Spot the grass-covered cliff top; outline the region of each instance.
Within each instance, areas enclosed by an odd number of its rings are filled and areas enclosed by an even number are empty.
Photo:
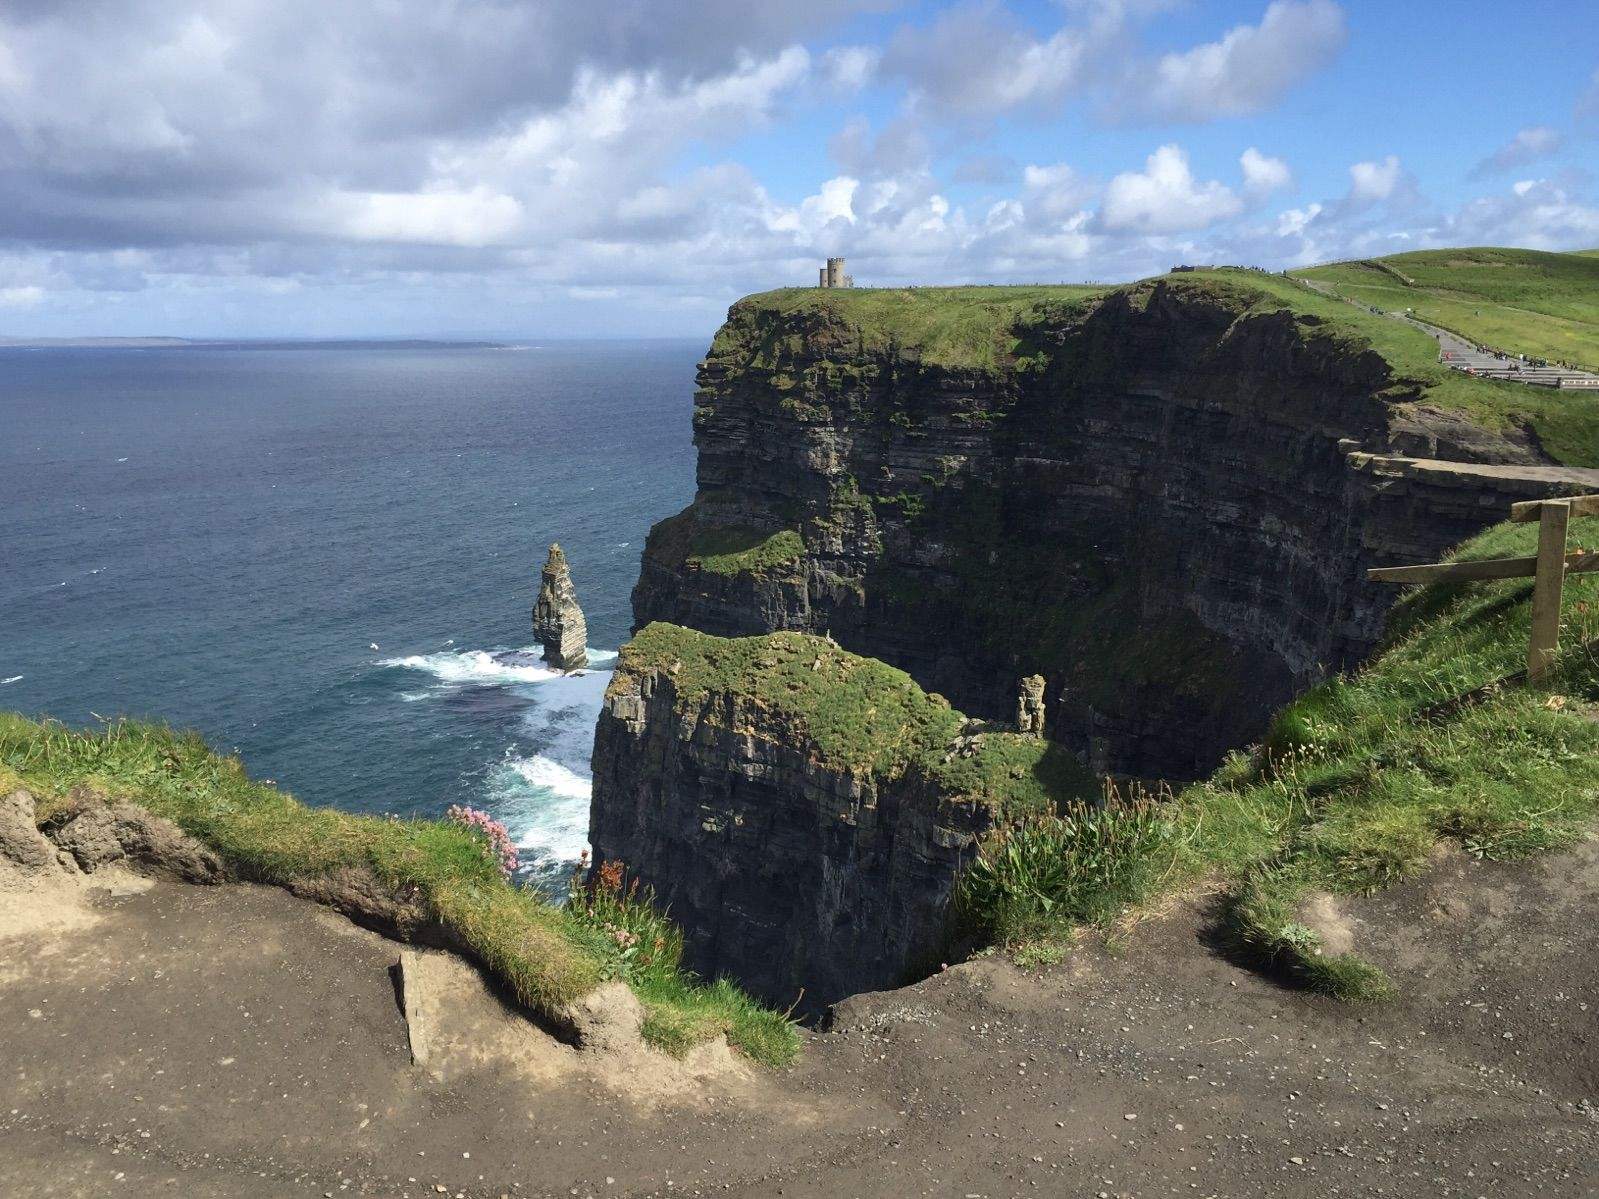
[[[143,722],[119,721],[87,732],[0,712],[0,795],[23,785],[36,795],[40,823],[71,802],[76,787],[140,806],[169,820],[219,854],[235,876],[278,886],[355,872],[371,875],[389,895],[413,899],[531,1010],[559,1020],[563,1007],[604,982],[622,978],[637,993],[646,1010],[645,1040],[675,1053],[720,1034],[757,1061],[786,1063],[798,1048],[795,1033],[782,1015],[759,1007],[726,981],[705,986],[676,967],[681,938],[658,914],[602,896],[598,905],[574,902],[560,908],[504,880],[481,834],[456,822],[368,817],[304,805],[278,789],[250,779],[239,760],[214,753],[198,735]],[[612,931],[618,925],[649,931],[657,953],[626,953]]]
[[[1528,424],[1554,459],[1569,465],[1599,466],[1599,418],[1595,418],[1592,397],[1470,376],[1442,365],[1435,340],[1418,328],[1314,290],[1295,277],[1227,268],[1178,272],[1118,288],[1065,285],[831,289],[789,288],[752,295],[738,302],[712,348],[712,357],[739,356],[741,342],[770,315],[791,321],[808,313],[843,323],[854,343],[869,351],[894,352],[932,366],[987,371],[1004,370],[1036,349],[1029,342],[1030,331],[1089,313],[1101,298],[1119,291],[1132,292],[1136,303],[1157,283],[1183,295],[1231,306],[1240,317],[1285,310],[1302,318],[1306,335],[1330,339],[1356,354],[1372,349],[1388,362],[1393,375],[1392,396],[1463,412],[1488,429]],[[1517,327],[1557,340],[1599,318],[1599,258],[1517,251],[1455,251],[1439,255],[1498,255],[1508,261],[1551,259],[1563,264],[1553,298],[1523,312],[1512,307],[1538,290],[1537,275],[1528,268],[1516,275],[1517,285],[1501,284],[1502,313],[1514,313]],[[1452,258],[1421,277],[1436,280],[1460,269],[1470,278],[1460,286],[1487,287],[1476,280],[1490,268],[1456,267]],[[1424,317],[1420,303],[1351,293],[1350,298],[1388,310],[1412,306]],[[1297,272],[1344,290],[1338,280],[1346,265]],[[1589,333],[1579,333],[1576,348],[1558,357],[1576,357]],[[1398,276],[1377,272],[1388,283],[1403,288]],[[1459,322],[1434,317],[1439,324],[1463,329]],[[1398,263],[1418,256],[1402,255],[1388,261]]]
[[[991,369],[1006,362],[1017,347],[1016,330],[1081,308],[1084,303],[1113,289],[1105,286],[1059,285],[823,289],[819,288],[787,288],[751,295],[738,303],[749,310],[787,315],[814,312],[832,315],[852,326],[867,351],[895,351],[912,355],[929,364],[957,369]]]
[[[1466,248],[1412,252],[1375,259],[1346,261],[1293,272],[1328,286],[1346,298],[1394,312],[1412,308],[1418,317],[1488,346],[1599,370],[1599,252],[1559,253],[1522,249]]]
[[[1052,743],[1005,732],[984,732],[964,754],[948,752],[968,720],[941,696],[924,691],[909,675],[880,661],[847,652],[827,639],[796,632],[727,639],[658,621],[647,626],[621,651],[613,687],[626,686],[628,677],[657,671],[671,675],[681,712],[698,712],[712,695],[734,697],[763,706],[793,744],[804,749],[825,767],[895,779],[914,769],[935,781],[949,800],[979,802],[1013,813],[1041,810],[1058,802],[1095,797],[1098,781],[1069,754]]]
[[[1239,947],[1316,989],[1348,998],[1379,998],[1390,984],[1368,957],[1381,961],[1384,946],[1356,944],[1352,955],[1327,952],[1303,905],[1310,893],[1355,894],[1384,886],[1422,870],[1441,844],[1483,859],[1504,860],[1560,848],[1591,834],[1599,808],[1599,577],[1571,576],[1563,609],[1562,654],[1554,671],[1536,686],[1508,679],[1525,665],[1532,580],[1445,584],[1413,589],[1397,605],[1389,647],[1362,671],[1316,688],[1280,712],[1260,751],[1236,753],[1208,780],[1184,789],[1170,805],[1109,813],[1068,827],[1026,825],[993,850],[973,875],[968,900],[1000,939],[1023,945],[1047,943],[1075,922],[1154,905],[1175,890],[1200,884],[1218,887],[1228,897],[1222,926]],[[1506,523],[1460,547],[1459,558],[1495,558],[1535,553],[1537,525]],[[1573,544],[1599,545],[1599,518],[1572,522]]]

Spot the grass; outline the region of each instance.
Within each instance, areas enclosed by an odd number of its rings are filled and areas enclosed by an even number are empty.
[[[1491,347],[1599,370],[1599,257],[1592,252],[1574,254],[1515,249],[1465,248],[1400,254],[1381,259],[1336,263],[1295,272],[1329,285],[1346,298],[1392,311],[1413,308],[1418,317]]]
[[[1531,580],[1435,585],[1407,593],[1392,615],[1390,644],[1359,673],[1330,680],[1282,710],[1256,753],[1234,753],[1211,778],[1189,787],[1159,809],[1157,833],[1140,805],[1117,805],[1089,832],[1087,813],[1067,814],[1077,824],[1005,834],[988,847],[963,889],[963,902],[996,938],[1034,949],[1042,934],[1067,942],[1078,927],[1208,880],[1224,891],[1223,930],[1235,948],[1313,990],[1347,999],[1380,999],[1393,991],[1381,969],[1355,954],[1330,954],[1301,914],[1312,892],[1361,895],[1421,871],[1440,842],[1453,844],[1479,859],[1510,860],[1569,846],[1588,833],[1599,811],[1599,579],[1585,574],[1568,580],[1562,637],[1565,651],[1541,685],[1492,688],[1477,703],[1448,703],[1523,667],[1529,627]],[[1460,547],[1461,559],[1533,554],[1537,526],[1505,524]],[[1049,879],[1053,911],[1028,901],[1023,884],[998,888],[995,878]],[[1573,543],[1599,544],[1599,518],[1572,522]]]
[[[1276,311],[1294,312],[1306,339],[1326,339],[1351,356],[1373,350],[1388,363],[1392,377],[1384,398],[1458,410],[1490,430],[1529,425],[1553,458],[1568,465],[1599,466],[1599,422],[1591,419],[1592,398],[1470,376],[1441,364],[1434,339],[1416,328],[1315,292],[1298,279],[1262,272],[1221,269],[1184,272],[1116,288],[1061,285],[1056,286],[848,289],[792,288],[752,295],[734,306],[711,349],[710,360],[769,371],[768,385],[808,419],[825,419],[828,403],[872,391],[860,358],[872,354],[942,368],[1014,375],[1035,368],[1052,352],[1037,334],[1082,318],[1104,295],[1129,289],[1141,298],[1155,284],[1225,304],[1243,318]],[[1599,260],[1585,256],[1476,250],[1439,252],[1450,265],[1435,269],[1447,278],[1466,269],[1453,264],[1462,256],[1487,256],[1502,265],[1470,272],[1470,285],[1487,288],[1497,279],[1500,312],[1513,315],[1517,327],[1548,335],[1539,352],[1581,362],[1599,358],[1598,326],[1599,318]],[[1371,287],[1413,292],[1397,276],[1381,269],[1341,264],[1296,273],[1345,289],[1350,270]],[[1351,297],[1386,308],[1418,304],[1375,292]],[[1530,304],[1549,278],[1559,298],[1538,300],[1542,308],[1513,309],[1512,302]],[[1503,266],[1524,261],[1560,263],[1561,269]],[[1418,256],[1402,255],[1383,262],[1407,263]],[[1436,322],[1458,328],[1435,312]]]
[[[530,1010],[556,1019],[564,1006],[605,981],[622,978],[638,994],[648,1013],[644,1036],[658,1047],[676,1052],[719,1033],[753,1059],[776,1066],[793,1059],[798,1037],[782,1015],[762,1008],[723,981],[707,986],[682,971],[675,956],[659,954],[642,963],[615,939],[606,921],[583,902],[559,907],[504,881],[482,835],[453,822],[361,816],[302,804],[279,789],[251,780],[239,760],[214,753],[199,736],[144,722],[116,721],[98,730],[80,730],[0,712],[0,787],[25,786],[35,793],[41,822],[72,802],[68,794],[80,786],[135,803],[170,820],[218,853],[239,877],[279,885],[348,869],[368,871],[393,894],[413,897]],[[651,913],[658,929],[671,928],[664,918]]]
[[[1305,336],[1328,338],[1351,355],[1372,349],[1387,362],[1393,377],[1385,398],[1422,403],[1461,412],[1486,429],[1502,430],[1518,424],[1531,427],[1548,453],[1559,462],[1575,466],[1599,466],[1599,420],[1595,420],[1592,397],[1468,375],[1439,362],[1437,342],[1424,331],[1390,317],[1372,314],[1335,298],[1316,293],[1292,278],[1256,273],[1198,271],[1168,278],[1172,287],[1203,287],[1213,295],[1225,296],[1245,314],[1286,309],[1307,322]]]
[[[658,621],[641,630],[621,652],[616,678],[654,672],[671,674],[679,711],[700,714],[711,696],[730,695],[758,705],[780,718],[789,736],[824,768],[873,774],[890,781],[914,770],[933,781],[948,798],[985,804],[1008,813],[1030,812],[1097,793],[1098,781],[1068,753],[1053,743],[999,730],[976,736],[967,754],[948,754],[949,746],[969,722],[940,695],[924,691],[909,675],[878,660],[851,654],[827,639],[797,632],[726,639]]]
[[[1022,344],[1018,329],[1081,308],[1085,302],[1112,290],[1103,286],[1061,285],[825,289],[789,288],[753,295],[739,302],[724,332],[733,337],[739,309],[787,316],[820,314],[850,328],[856,349],[913,356],[925,364],[954,369],[992,370],[1006,366]]]
[[[702,530],[696,533],[688,545],[686,564],[714,574],[764,573],[797,563],[803,557],[805,546],[800,534],[793,530],[782,530],[774,533],[743,527],[720,526]]]

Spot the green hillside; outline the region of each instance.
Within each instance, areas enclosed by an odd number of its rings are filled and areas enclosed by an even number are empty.
[[[967,910],[988,935],[1035,960],[1055,956],[1076,925],[1114,925],[1129,910],[1157,911],[1172,895],[1193,888],[1219,891],[1220,929],[1238,949],[1311,988],[1345,998],[1378,998],[1392,989],[1383,972],[1357,952],[1388,958],[1392,946],[1356,944],[1357,954],[1332,952],[1302,914],[1311,895],[1363,895],[1425,870],[1441,844],[1480,860],[1512,860],[1571,846],[1592,834],[1599,807],[1599,576],[1578,574],[1568,582],[1562,613],[1562,651],[1555,669],[1536,685],[1521,680],[1530,626],[1532,579],[1438,584],[1408,590],[1390,618],[1390,643],[1361,671],[1326,681],[1282,710],[1259,749],[1234,753],[1209,779],[1189,786],[1168,803],[1139,802],[1022,821],[996,835],[963,883]],[[1458,560],[1533,554],[1537,524],[1502,524],[1459,547]],[[1592,546],[1599,538],[1599,517],[1572,522],[1572,543]]]
[[[1487,346],[1599,370],[1599,251],[1565,253],[1499,248],[1466,248],[1401,254],[1382,258],[1330,264],[1298,271],[1296,275],[1328,285],[1344,298],[1389,310],[1413,309],[1417,316]]]

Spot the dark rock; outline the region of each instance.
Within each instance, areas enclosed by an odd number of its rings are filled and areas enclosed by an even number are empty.
[[[558,544],[551,544],[542,573],[541,584],[533,614],[534,633],[544,647],[544,657],[556,670],[569,671],[581,669],[588,665],[586,654],[586,623],[578,602],[565,556]]]
[[[931,366],[906,348],[867,349],[848,323],[822,310],[779,311],[752,300],[735,305],[699,375],[695,420],[699,487],[692,507],[652,529],[633,598],[636,627],[658,619],[730,636],[784,629],[833,634],[845,648],[892,662],[973,716],[1010,720],[1018,674],[1038,669],[1052,698],[1050,732],[1101,771],[1181,779],[1202,776],[1230,749],[1256,739],[1278,706],[1327,675],[1359,664],[1377,647],[1396,588],[1365,582],[1368,566],[1424,561],[1505,516],[1510,501],[1599,487],[1599,472],[1552,467],[1526,432],[1483,430],[1460,414],[1418,403],[1419,385],[1394,375],[1386,360],[1288,312],[1254,312],[1205,287],[1161,281],[1113,294],[1101,303],[1022,328],[1028,363],[983,370]],[[780,569],[712,575],[685,562],[692,531],[723,526],[800,533],[804,556]]]
[[[813,744],[780,710],[727,692],[713,692],[697,710],[680,714],[671,665],[634,672],[625,655],[608,689],[596,732],[591,840],[597,862],[622,860],[632,875],[648,881],[685,934],[685,965],[708,978],[727,973],[755,994],[780,1007],[811,1014],[856,991],[894,987],[936,968],[947,940],[950,896],[957,878],[992,819],[987,807],[950,798],[915,769],[894,779],[819,765]]]

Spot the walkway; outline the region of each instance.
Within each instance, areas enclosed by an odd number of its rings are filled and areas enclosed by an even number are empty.
[[[1410,324],[1431,336],[1439,343],[1440,362],[1455,369],[1479,376],[1550,388],[1569,389],[1599,389],[1599,375],[1556,365],[1535,365],[1536,360],[1523,356],[1503,355],[1479,346],[1456,334],[1423,321],[1408,313],[1382,311],[1381,315]],[[1346,298],[1323,282],[1301,279],[1307,286],[1323,295],[1369,310],[1368,306]]]

